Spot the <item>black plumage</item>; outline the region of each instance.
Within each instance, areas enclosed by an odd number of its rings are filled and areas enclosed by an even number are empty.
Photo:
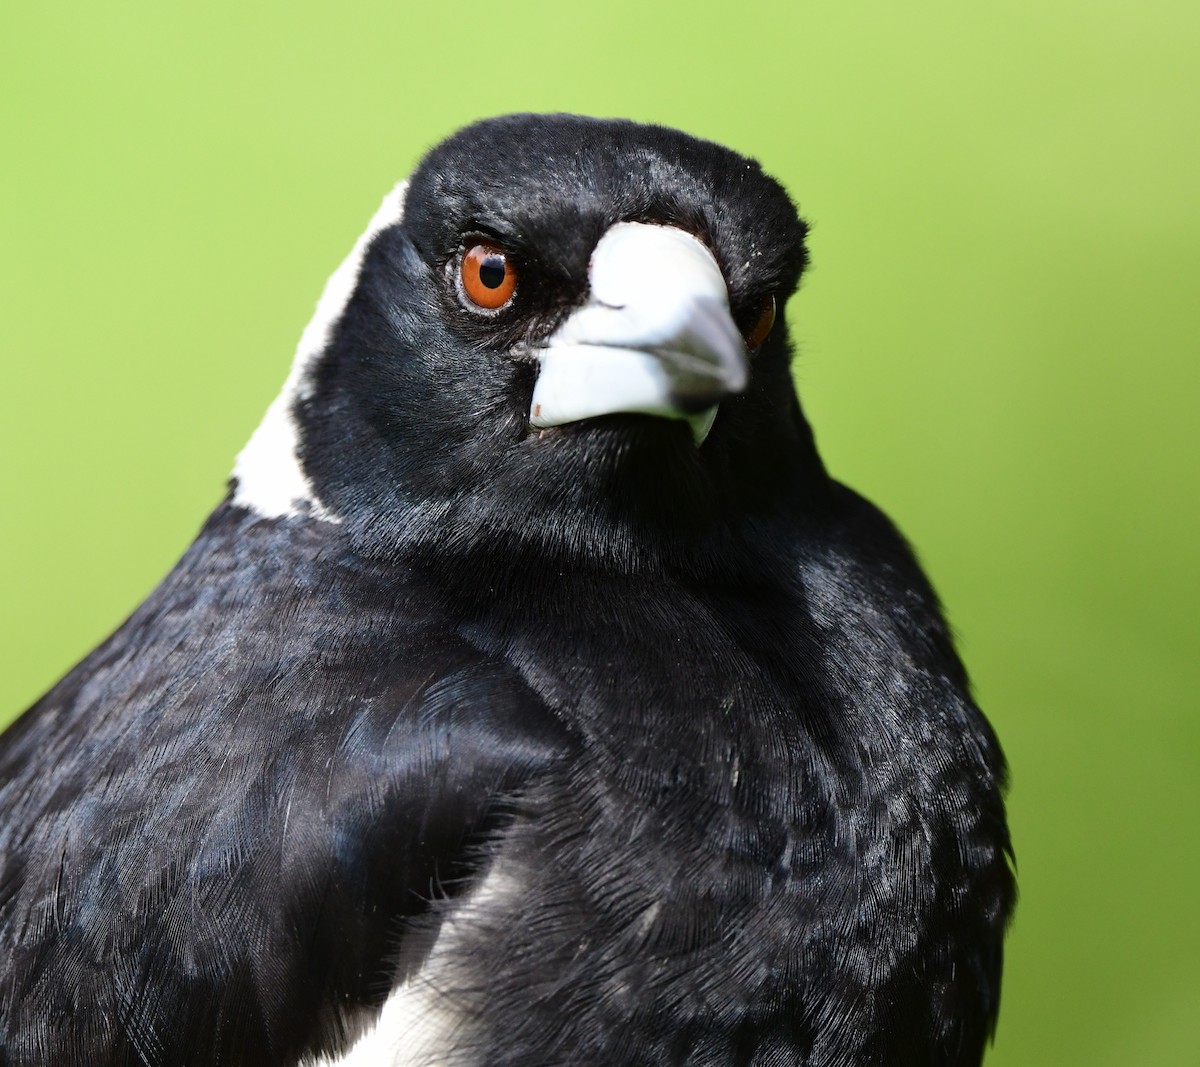
[[[698,276],[716,261],[736,328],[748,335],[771,296],[783,305],[806,263],[805,228],[783,190],[750,160],[668,129],[562,116],[515,116],[473,125],[430,152],[411,180],[395,218],[378,227],[272,425],[285,475],[290,446],[301,489],[287,508],[262,506],[250,460],[176,568],[123,626],[22,717],[0,740],[0,1064],[284,1065],[337,1062],[389,1004],[409,1006],[386,1049],[359,1044],[353,1064],[962,1066],[978,1064],[998,1010],[1002,937],[1013,899],[998,742],[973,702],[934,595],[901,537],[880,512],[826,475],[789,379],[790,346],[781,318],[748,362],[749,382],[687,395],[674,368],[662,412],[623,408],[531,429],[533,387],[563,326],[594,300],[599,242],[620,222],[638,250],[677,230]],[[461,287],[464,249],[500,249],[519,278],[512,302],[496,311],[473,306]],[[691,420],[710,399],[721,399],[708,436]]]

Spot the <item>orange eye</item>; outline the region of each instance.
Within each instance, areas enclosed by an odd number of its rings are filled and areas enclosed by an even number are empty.
[[[511,301],[517,287],[517,272],[513,263],[504,250],[494,245],[479,243],[469,248],[463,256],[460,269],[462,290],[468,300],[480,308],[491,310],[500,309]]]
[[[762,300],[762,306],[758,310],[758,317],[755,321],[754,326],[746,336],[746,348],[756,348],[766,340],[771,328],[775,323],[775,296],[768,296],[766,300]]]
[[[776,315],[776,304],[773,296],[768,296],[763,302],[757,319],[752,329],[746,336],[746,343],[748,348],[755,349],[763,343],[772,329]]]

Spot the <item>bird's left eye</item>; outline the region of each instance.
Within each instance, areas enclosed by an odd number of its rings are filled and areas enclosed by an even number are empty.
[[[516,267],[506,252],[498,246],[485,243],[477,243],[466,250],[462,257],[460,269],[461,291],[467,302],[478,308],[492,311],[501,309],[511,302],[516,290],[518,278]]]
[[[761,304],[758,316],[752,328],[746,335],[746,343],[748,348],[755,349],[763,343],[772,329],[776,315],[776,304],[774,296],[767,296]]]

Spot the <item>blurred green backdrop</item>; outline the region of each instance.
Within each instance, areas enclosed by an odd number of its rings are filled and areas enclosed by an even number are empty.
[[[1200,928],[1196,908],[1200,811],[1196,550],[1198,283],[1200,279],[1200,10],[1193,0],[783,3],[418,5],[212,2],[189,7],[119,0],[4,6],[0,18],[0,590],[0,720],[18,712],[107,633],[169,567],[221,493],[232,460],[281,382],[317,293],[391,184],[435,141],[472,118],[513,110],[566,110],[666,122],[753,154],[786,183],[813,224],[814,269],[790,312],[801,392],[832,470],[886,508],[914,540],[945,599],[983,703],[1003,737],[1015,772],[1011,803],[1023,898],[1012,935],[1001,1024],[989,1065],[1189,1065],[1200,1062]]]

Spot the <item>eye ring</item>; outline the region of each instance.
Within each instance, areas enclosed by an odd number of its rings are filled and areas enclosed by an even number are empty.
[[[498,311],[510,304],[515,294],[518,282],[518,272],[512,259],[504,249],[492,243],[478,241],[465,249],[459,264],[459,289],[464,302],[470,310]]]
[[[768,295],[761,303],[758,316],[752,328],[745,336],[746,344],[749,349],[756,349],[764,342],[769,335],[774,324],[776,316],[776,302],[773,295]]]

